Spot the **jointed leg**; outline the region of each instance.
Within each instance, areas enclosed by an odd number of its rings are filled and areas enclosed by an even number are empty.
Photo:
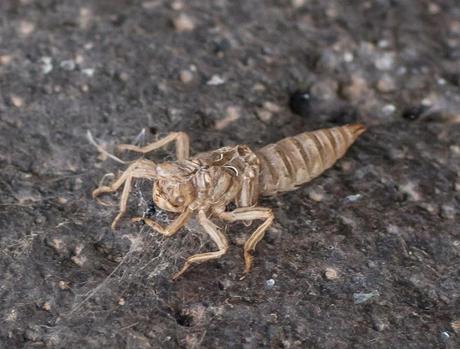
[[[177,279],[181,275],[193,264],[201,263],[212,259],[216,259],[220,257],[225,254],[228,248],[228,242],[224,234],[220,231],[218,227],[207,218],[204,211],[200,211],[198,215],[198,220],[205,230],[216,244],[218,248],[218,251],[212,252],[203,253],[190,256],[186,261],[184,265],[180,271],[173,275],[173,279]]]
[[[145,154],[162,147],[166,145],[171,142],[176,142],[176,156],[178,160],[185,160],[189,158],[190,147],[189,144],[190,143],[189,138],[186,133],[182,132],[174,132],[169,134],[165,137],[157,141],[147,145],[143,147],[139,147],[134,145],[127,144],[123,144],[116,146],[120,150],[129,150]]]
[[[187,209],[178,216],[169,226],[163,227],[156,222],[148,218],[138,217],[132,218],[131,221],[134,222],[144,221],[148,225],[154,230],[165,236],[171,236],[177,232],[186,222],[190,218],[192,211]]]
[[[153,162],[146,160],[138,160],[129,166],[127,170],[114,182],[109,186],[102,186],[94,190],[92,194],[93,198],[97,199],[97,195],[98,196],[104,193],[109,193],[117,191],[124,182],[124,186],[120,201],[120,208],[119,212],[115,218],[112,223],[112,229],[116,230],[115,229],[116,225],[118,221],[123,215],[126,211],[127,203],[131,187],[132,178],[142,178],[153,179],[152,173],[155,173],[155,165]],[[107,204],[99,200],[98,201],[106,206]]]
[[[239,220],[247,221],[246,220],[264,219],[264,222],[256,229],[245,243],[244,246],[244,254],[245,264],[244,273],[247,273],[251,271],[253,258],[252,254],[257,244],[263,237],[267,228],[270,226],[274,218],[272,211],[268,208],[258,207],[247,207],[243,208],[238,208],[230,212],[222,212],[217,214],[221,219],[232,222]]]

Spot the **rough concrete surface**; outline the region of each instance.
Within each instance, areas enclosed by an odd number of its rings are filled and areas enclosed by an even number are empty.
[[[456,0],[352,1],[275,0],[233,1],[228,0],[152,1],[120,0],[0,0],[0,348],[460,348],[460,123],[460,6]],[[183,130],[190,134],[194,152],[243,143],[255,148],[298,132],[356,121],[363,122],[369,128],[337,165],[299,190],[260,201],[263,206],[272,207],[277,219],[256,250],[254,272],[241,282],[242,242],[252,228],[239,224],[225,225],[232,246],[222,259],[197,266],[174,283],[169,279],[188,255],[215,248],[193,221],[172,238],[165,238],[125,219],[114,233],[109,226],[118,208],[98,205],[89,195],[107,172],[116,174],[126,168],[98,150],[89,138],[111,153],[117,143],[146,144],[171,131]],[[149,185],[140,180],[133,191],[128,217],[148,211]],[[171,158],[171,149],[151,155],[157,161]],[[172,216],[157,210],[156,218],[166,223]],[[115,205],[120,193],[104,198]],[[115,154],[124,159],[134,159],[134,154]]]

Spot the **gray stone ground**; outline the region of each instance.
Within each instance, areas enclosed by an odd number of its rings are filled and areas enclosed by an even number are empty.
[[[5,348],[370,348],[458,348],[460,344],[460,233],[459,229],[460,177],[460,6],[456,0],[356,1],[263,0],[236,1],[22,0],[1,0],[0,11],[0,347]],[[370,128],[335,167],[297,191],[260,201],[276,213],[276,221],[256,250],[254,273],[239,282],[242,265],[241,242],[250,230],[238,224],[227,226],[232,248],[222,259],[195,267],[174,284],[169,278],[189,254],[214,248],[193,221],[173,238],[165,239],[125,220],[115,233],[109,227],[117,208],[98,206],[89,195],[105,173],[121,171],[125,167],[100,153],[88,140],[88,131],[103,148],[112,151],[115,144],[130,142],[144,144],[170,131],[183,130],[191,135],[195,152],[243,142],[255,147],[301,131],[359,120]],[[134,189],[129,216],[147,210],[148,187],[141,181]],[[309,103],[298,116],[289,109],[289,97],[296,89],[309,94]],[[156,153],[155,160],[170,158],[170,151]],[[167,221],[172,217],[157,211],[157,219]]]

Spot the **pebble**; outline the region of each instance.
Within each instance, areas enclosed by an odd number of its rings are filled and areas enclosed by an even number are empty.
[[[14,95],[11,95],[10,98],[12,104],[17,108],[21,108],[24,104],[24,102],[22,98],[18,96]]]
[[[362,196],[362,195],[358,193],[359,194],[350,195],[346,197],[345,197],[344,201],[347,203],[352,203],[358,201]]]
[[[306,91],[305,91],[298,90],[291,94],[289,101],[289,104],[290,108],[293,113],[303,117],[309,117],[311,108],[310,107],[311,99],[310,94]]]
[[[451,220],[455,219],[456,214],[456,210],[454,206],[446,204],[445,204],[441,206],[441,211],[440,213],[443,218]]]
[[[180,11],[180,10],[184,9],[184,3],[181,1],[173,1],[171,4],[171,8],[176,11]]]
[[[380,332],[384,330],[388,327],[388,323],[379,317],[375,316],[372,316],[372,321],[373,327],[375,330]]]
[[[265,109],[261,108],[257,108],[256,111],[257,116],[259,120],[266,123],[270,122],[273,116],[273,113]]]
[[[267,101],[265,102],[263,102],[263,108],[273,113],[277,113],[281,111],[281,107],[277,104],[273,102]]]
[[[94,68],[85,68],[84,70],[83,68],[81,72],[85,75],[89,77],[90,77],[94,76],[95,70]]]
[[[221,77],[218,75],[213,75],[210,80],[208,80],[206,84],[210,86],[216,86],[221,85],[225,83],[225,80]]]
[[[292,7],[296,8],[300,8],[300,7],[304,6],[305,2],[305,0],[291,0],[291,3]]]
[[[330,280],[334,280],[338,278],[338,273],[336,269],[329,267],[327,268],[326,269],[324,274],[326,278],[326,279]]]
[[[192,72],[189,70],[182,70],[179,75],[179,80],[185,84],[187,84],[193,81],[194,76]]]
[[[355,101],[359,100],[363,98],[363,96],[367,95],[368,90],[368,86],[367,81],[363,78],[357,75],[353,75],[349,84],[343,87],[342,86],[341,92],[343,96],[347,99],[351,101]]]
[[[241,114],[239,108],[235,106],[228,106],[226,110],[226,116],[223,118],[217,121],[216,122],[214,127],[218,130],[222,130],[235,121],[240,118]]]
[[[42,305],[42,309],[47,310],[45,311],[49,311],[51,310],[51,306],[50,302],[46,302]]]
[[[173,19],[173,23],[174,27],[177,32],[189,32],[194,30],[195,26],[194,19],[182,12],[179,16]]]
[[[65,70],[69,71],[73,71],[76,67],[76,62],[74,60],[70,59],[71,60],[65,60],[61,62],[60,63],[60,67]]]
[[[407,182],[403,184],[400,184],[398,187],[399,191],[407,195],[410,201],[420,201],[421,199],[421,195],[417,190],[417,186],[415,183],[411,182]]]
[[[375,64],[376,68],[383,71],[387,71],[393,68],[395,61],[395,57],[394,53],[388,52],[386,52],[382,54],[376,59]]]
[[[68,199],[64,197],[58,197],[57,200],[59,204],[63,205],[67,203],[68,203]]]
[[[392,92],[396,90],[396,84],[393,78],[392,78],[388,75],[384,75],[377,83],[377,90],[383,93],[387,93]]]
[[[319,188],[316,188],[309,190],[308,195],[308,197],[312,200],[316,202],[320,202],[324,199],[325,195],[325,194],[323,189],[318,187]]]
[[[266,282],[266,287],[267,289],[271,289],[273,288],[275,284],[275,280],[273,279],[268,279]]]
[[[35,29],[35,25],[31,22],[25,21],[21,21],[19,24],[18,31],[21,36],[27,36],[31,34]]]
[[[382,111],[385,116],[389,116],[393,114],[396,110],[396,106],[392,104],[388,104],[383,107]]]
[[[48,56],[45,56],[40,59],[41,65],[41,69],[42,73],[46,75],[46,74],[50,73],[53,69],[52,60],[52,58]]]
[[[439,5],[433,2],[432,2],[428,4],[428,10],[429,14],[434,15],[439,14],[441,11],[441,9]]]
[[[337,95],[338,87],[338,82],[334,80],[330,79],[326,79],[315,82],[311,87],[310,90],[311,95],[316,98],[328,101],[335,99]]]
[[[373,291],[369,293],[354,293],[353,295],[353,299],[355,304],[360,304],[364,303],[373,298],[380,296],[380,293],[376,290]]]
[[[347,63],[351,63],[354,59],[354,55],[350,52],[345,52],[343,56],[343,60]]]
[[[0,65],[7,65],[11,63],[13,58],[13,56],[8,54],[3,54],[5,55],[0,55]]]
[[[144,1],[141,6],[146,10],[151,10],[156,8],[161,5],[162,1],[158,0],[153,0],[151,1]]]
[[[70,288],[70,283],[67,281],[65,281],[61,280],[60,282],[59,280],[58,287],[62,290],[66,290]]]

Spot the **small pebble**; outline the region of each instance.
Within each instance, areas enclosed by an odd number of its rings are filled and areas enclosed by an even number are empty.
[[[345,52],[343,58],[346,63],[351,63],[354,59],[354,55],[350,52]]]
[[[455,191],[460,192],[460,170],[458,173],[457,171],[457,176],[454,186]]]
[[[450,334],[446,331],[442,332],[441,333],[441,339],[446,340],[448,340],[450,338]]]
[[[446,219],[452,220],[455,219],[456,214],[456,210],[454,206],[446,204],[445,204],[441,206],[441,216]]]
[[[81,72],[85,75],[89,77],[92,77],[94,75],[95,71],[95,69],[93,68],[84,68],[86,69],[82,69]]]
[[[7,65],[11,63],[13,58],[12,55],[4,54],[6,55],[0,55],[0,65]]]
[[[383,71],[387,71],[393,68],[395,60],[395,56],[394,53],[387,52],[378,56],[377,60],[376,58],[375,64],[376,68]]]
[[[292,7],[296,8],[300,8],[301,7],[305,4],[305,0],[291,0],[291,3]]]
[[[186,84],[191,83],[189,82],[193,81],[194,76],[192,72],[189,70],[182,70],[179,75],[179,77],[180,81]]]
[[[325,195],[324,190],[321,188],[314,188],[316,189],[311,189],[308,193],[308,197],[312,200],[316,202],[320,202],[324,199]]]
[[[398,187],[399,191],[407,195],[408,199],[412,201],[420,201],[422,197],[420,193],[417,189],[417,184],[412,182],[405,182],[407,183],[401,184]]]
[[[271,289],[273,288],[275,284],[275,280],[273,279],[268,279],[266,282],[266,287],[267,289]]]
[[[357,193],[359,194],[350,195],[346,197],[345,197],[344,201],[347,203],[352,203],[357,201],[361,198],[361,194]]]
[[[232,123],[239,119],[241,115],[240,110],[238,107],[234,106],[228,106],[226,110],[226,116],[215,123],[215,129],[220,130],[224,129]]]
[[[357,75],[353,75],[349,84],[345,86],[343,86],[341,90],[341,94],[350,101],[356,101],[361,99],[368,94],[368,86],[367,81],[363,78]]]
[[[304,91],[298,90],[291,94],[289,101],[289,105],[292,112],[300,116],[305,117],[309,117],[310,113],[310,105],[311,101],[310,98],[310,94],[306,91]]]
[[[257,116],[262,122],[269,123],[273,116],[273,113],[267,110],[262,108],[257,108],[259,109],[256,109]]]
[[[60,281],[59,281],[58,285],[61,290],[66,290],[70,288],[70,283],[68,281],[64,281],[62,280]]]
[[[129,74],[125,72],[121,72],[117,74],[118,79],[123,82],[127,82],[129,79]]]
[[[281,107],[275,103],[273,102],[267,101],[263,103],[263,108],[273,113],[277,113],[281,111]]]
[[[260,83],[256,83],[252,88],[252,90],[258,92],[262,92],[266,91],[266,89],[265,85],[264,85]]]
[[[338,82],[334,80],[330,79],[325,79],[316,82],[311,86],[310,91],[311,96],[318,99],[323,100],[329,101],[335,99],[337,96],[338,86]]]
[[[372,316],[372,321],[373,327],[375,330],[380,332],[386,330],[384,329],[388,328],[388,323],[382,319],[376,316]]]
[[[60,63],[60,67],[65,70],[69,71],[73,71],[76,67],[76,64],[74,60],[65,60],[61,62]]]
[[[430,2],[428,6],[428,10],[429,14],[434,15],[439,14],[441,10],[440,6],[437,4],[433,2]]]
[[[388,104],[384,106],[382,110],[384,114],[384,115],[388,116],[393,114],[396,110],[396,106],[392,104]]]
[[[68,201],[68,199],[64,197],[58,197],[57,200],[59,204],[63,205],[67,203]]]
[[[46,74],[50,73],[53,69],[52,60],[52,58],[48,56],[45,56],[40,59],[41,65],[41,69],[42,73],[46,75]]]
[[[83,256],[72,256],[71,259],[72,262],[81,267],[84,265],[87,260],[87,258]]]
[[[377,83],[377,88],[379,92],[386,93],[392,92],[396,90],[396,85],[394,79],[387,75],[384,75]]]
[[[334,280],[338,278],[338,273],[336,269],[329,267],[325,269],[325,277],[329,280]]]
[[[18,96],[14,95],[11,95],[10,98],[12,104],[17,108],[21,108],[24,104],[24,102],[22,98]]]
[[[173,19],[173,23],[174,27],[177,32],[189,32],[194,30],[195,28],[195,24],[193,19],[189,16],[182,12],[179,16]]]
[[[210,80],[208,80],[206,84],[210,86],[216,86],[221,85],[225,83],[225,80],[221,77],[218,75],[213,75]]]
[[[376,297],[380,296],[380,293],[376,290],[369,293],[354,293],[353,295],[353,299],[355,304],[360,304],[364,303],[373,298]]]
[[[47,310],[45,311],[50,311],[51,309],[51,304],[49,302],[45,302],[42,306],[42,309]]]
[[[181,1],[173,1],[171,4],[171,8],[176,11],[180,11],[180,10],[184,9],[184,3]]]
[[[458,145],[451,145],[449,148],[449,149],[452,153],[452,154],[456,156],[460,156],[460,146]]]
[[[18,31],[21,36],[27,36],[31,34],[35,29],[35,25],[33,23],[26,21],[21,21],[18,28]]]

